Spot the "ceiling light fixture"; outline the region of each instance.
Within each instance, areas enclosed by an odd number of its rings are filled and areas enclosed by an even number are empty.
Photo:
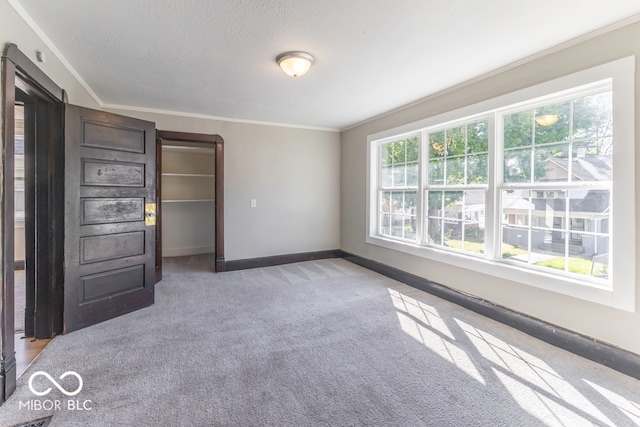
[[[285,52],[277,56],[276,61],[283,71],[289,75],[295,77],[303,76],[311,67],[315,61],[314,57],[308,53],[300,51],[288,51],[290,52]]]
[[[537,117],[535,119],[538,124],[542,126],[549,126],[555,124],[559,119],[558,115],[556,114],[548,114],[550,115],[545,115]]]

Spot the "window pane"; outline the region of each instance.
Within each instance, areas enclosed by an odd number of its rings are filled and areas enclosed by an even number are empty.
[[[488,172],[487,153],[482,155],[475,155],[467,157],[467,184],[488,183]]]
[[[528,262],[528,245],[529,243],[528,230],[520,228],[502,227],[502,259],[511,259],[524,262]]]
[[[404,234],[404,238],[407,239],[415,240],[416,236],[416,191],[406,191],[405,194],[405,213]]]
[[[392,187],[392,173],[393,169],[391,167],[387,166],[388,167],[383,167],[381,171],[381,185],[383,188],[387,188]]]
[[[406,185],[405,178],[406,174],[406,170],[405,166],[396,166],[394,167],[393,168],[393,187],[405,187]]]
[[[404,196],[403,192],[393,192],[391,198],[392,196],[391,212],[395,214],[403,214],[405,210],[404,201]]]
[[[463,249],[462,244],[462,221],[458,221],[450,219],[445,219],[444,223],[443,246],[461,250]]]
[[[391,192],[381,192],[381,216],[380,233],[386,235],[399,238],[416,240],[416,191],[395,191]]]
[[[440,131],[435,133],[429,134],[429,158],[432,159],[445,156],[445,140],[444,131]]]
[[[393,143],[393,163],[396,164],[401,164],[405,163],[406,159],[405,144],[405,140],[400,140]]]
[[[408,164],[406,168],[407,174],[407,187],[417,187],[418,183],[418,163],[414,163],[412,164]]]
[[[573,144],[571,168],[572,181],[592,182],[595,181],[611,181],[613,177],[613,161],[612,150],[613,142],[612,138],[601,138],[603,139],[581,141]]]
[[[557,181],[569,182],[569,143],[548,145],[540,147],[535,147],[534,166],[534,182]]]
[[[524,149],[510,150],[505,152],[504,157],[504,180],[506,183],[527,182],[531,182],[531,148]]]
[[[533,210],[534,206],[530,199],[531,192],[528,190],[504,190],[501,192],[502,216],[502,223],[506,225],[519,226],[527,226],[529,223],[529,212]]]
[[[461,207],[463,195],[463,191],[444,191],[444,216],[450,218],[461,218]]]
[[[391,193],[389,192],[381,192],[380,197],[380,211],[385,213],[389,213],[391,210]]]
[[[381,165],[384,167],[392,164],[393,154],[393,143],[388,143],[386,144],[382,144],[380,147],[380,153]]]
[[[14,207],[15,215],[15,219],[21,220],[24,219],[25,203],[24,190],[17,190],[16,188],[15,193]]]
[[[582,190],[569,190],[570,206],[569,210],[571,219],[578,218],[590,218],[595,225],[599,219],[608,219],[611,208],[611,195],[609,190],[599,189],[586,189]],[[591,230],[581,230],[583,231],[600,232],[598,229]]]
[[[429,162],[429,185],[440,185],[444,184],[444,160],[433,160]]]
[[[404,216],[402,215],[391,215],[391,235],[394,237],[404,238]]]
[[[587,190],[573,190],[569,191],[570,202],[569,211],[569,228],[572,244],[577,245],[582,253],[589,255],[596,253],[601,253],[602,248],[598,249],[583,243],[582,239],[581,232],[608,234],[611,206],[611,196],[610,191],[598,189],[591,189]]]
[[[501,191],[502,215],[502,248],[503,258],[512,258],[539,267],[577,274],[594,276],[606,278],[609,271],[608,260],[609,242],[608,229],[610,205],[610,191],[602,189],[541,189],[537,190],[505,190]],[[594,257],[601,257],[604,261],[593,263]],[[570,213],[567,218],[567,207]]]
[[[406,140],[406,163],[414,162],[418,162],[419,152],[419,148],[418,137],[414,137]]]
[[[535,265],[582,275],[587,276],[591,276],[603,278],[607,279],[609,274],[608,253],[596,256],[586,256],[579,254],[570,254],[570,257],[549,255],[546,259],[536,262]]]
[[[428,211],[428,216],[433,217],[442,217],[443,215],[442,205],[443,199],[443,191],[427,191]]]
[[[467,224],[477,225],[481,228],[484,228],[485,218],[485,204],[486,190],[471,190],[464,192],[465,213],[464,217]]]
[[[385,235],[390,235],[391,233],[391,215],[389,214],[381,214],[380,227],[380,234]]]
[[[427,224],[428,228],[428,244],[435,245],[442,245],[442,230],[443,220],[436,218],[428,218]]]
[[[414,191],[408,191],[406,192],[405,193],[405,204],[404,209],[406,214],[415,215],[416,211],[416,192]]]
[[[531,192],[532,194],[533,215],[537,217],[537,222],[531,225],[541,228],[548,229],[550,234],[547,240],[558,242],[564,242],[561,232],[556,230],[564,230],[566,222],[566,191],[550,190],[536,190]]]
[[[429,206],[427,215],[428,241],[430,245],[443,246],[476,253],[484,253],[485,201],[486,190],[472,190],[468,191],[429,191],[426,196]],[[441,210],[444,203],[444,212]]]
[[[611,136],[613,131],[612,122],[612,92],[606,92],[604,93],[588,96],[574,101],[573,126],[573,134],[574,138],[594,138],[607,137]]]
[[[483,190],[473,190],[471,191],[466,191],[464,197],[464,240],[463,249],[467,251],[479,253],[484,253],[485,201],[486,192]]]
[[[428,243],[430,244],[441,245],[443,236],[442,233],[442,227],[443,225],[442,218],[444,214],[443,206],[444,198],[444,191],[426,191],[426,197],[428,206],[427,213],[427,221]]]
[[[380,162],[381,170],[380,185],[384,188],[401,188],[409,186],[417,187],[418,179],[419,137],[409,138],[396,141],[380,145]]]
[[[570,122],[570,102],[563,102],[565,103],[553,104],[540,107],[535,110],[535,143],[539,144],[565,141],[569,138]]]
[[[534,110],[510,114],[504,116],[504,147],[507,148],[528,146],[532,144],[532,126]]]
[[[481,254],[485,252],[484,245],[484,230],[477,228],[465,228],[464,233],[465,233],[464,238],[463,250],[470,252],[479,253]]]
[[[594,245],[596,249],[593,256],[591,258],[592,263],[591,266],[590,275],[595,277],[608,278],[610,273],[609,258],[609,237],[601,236],[593,237],[594,241]]]
[[[446,163],[446,178],[447,176],[446,184],[450,185],[461,184],[465,184],[464,157],[456,157],[452,158],[447,158]]]
[[[465,143],[465,127],[461,127],[457,128],[453,128],[446,130],[446,136],[447,148],[446,152],[447,156],[454,156],[464,154],[466,150]]]
[[[602,161],[607,163],[607,168],[611,170],[611,163],[613,143],[613,138],[609,137],[594,139],[588,139],[574,142],[572,154],[573,158],[595,157],[599,157]]]
[[[484,152],[488,151],[488,120],[483,120],[467,125],[467,136],[468,140],[467,153],[475,153]]]

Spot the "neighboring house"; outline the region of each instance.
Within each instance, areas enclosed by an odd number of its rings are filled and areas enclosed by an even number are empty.
[[[514,190],[502,199],[503,223],[503,242],[522,248],[528,248],[528,241],[530,237],[532,251],[559,254],[564,254],[567,234],[569,234],[569,254],[587,257],[608,253],[609,249],[609,228],[610,206],[610,192],[605,190],[533,190]],[[587,156],[580,152],[578,157],[574,158],[570,165],[567,158],[548,158],[545,163],[545,175],[539,181],[567,181],[571,169],[572,181],[610,181],[612,177],[611,156]],[[444,233],[453,239],[461,239],[461,222],[465,229],[476,228],[485,229],[485,202],[483,192],[471,191],[466,196],[444,207]],[[570,220],[567,225],[567,201],[569,201]],[[603,233],[603,237],[587,233]],[[531,227],[531,236],[526,232]]]
[[[508,225],[531,227],[531,247],[542,252],[563,253],[567,231],[569,231],[569,250],[571,254],[587,256],[609,252],[608,236],[596,236],[583,233],[609,233],[610,201],[610,192],[605,190],[586,190],[552,191],[539,190],[531,192],[531,199],[528,192],[522,192],[521,197],[505,198],[503,205],[503,224]],[[548,158],[545,163],[545,176],[540,181],[567,181],[570,171],[573,181],[610,181],[612,177],[611,156],[586,156],[582,155],[570,161],[566,158]],[[503,242],[519,246],[526,246],[526,237],[516,229],[506,228]],[[569,204],[570,219],[567,225],[567,200]]]

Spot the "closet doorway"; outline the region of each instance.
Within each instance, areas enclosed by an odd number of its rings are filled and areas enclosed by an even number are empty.
[[[217,272],[225,270],[224,249],[224,169],[223,139],[218,135],[213,135],[166,131],[160,130],[158,134],[157,150],[158,154],[157,172],[159,221],[157,225],[157,280],[161,279],[163,264],[166,271],[188,269],[192,269]]]

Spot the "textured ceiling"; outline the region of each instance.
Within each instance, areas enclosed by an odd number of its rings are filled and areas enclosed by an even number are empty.
[[[429,95],[627,17],[640,13],[640,1],[624,0],[424,0],[220,0],[216,1],[196,0],[10,0],[19,3],[97,96],[100,104],[154,109],[238,119],[324,128],[341,129]],[[275,64],[275,56],[286,50],[305,50],[316,56],[316,63],[307,75],[295,79],[284,74]]]

